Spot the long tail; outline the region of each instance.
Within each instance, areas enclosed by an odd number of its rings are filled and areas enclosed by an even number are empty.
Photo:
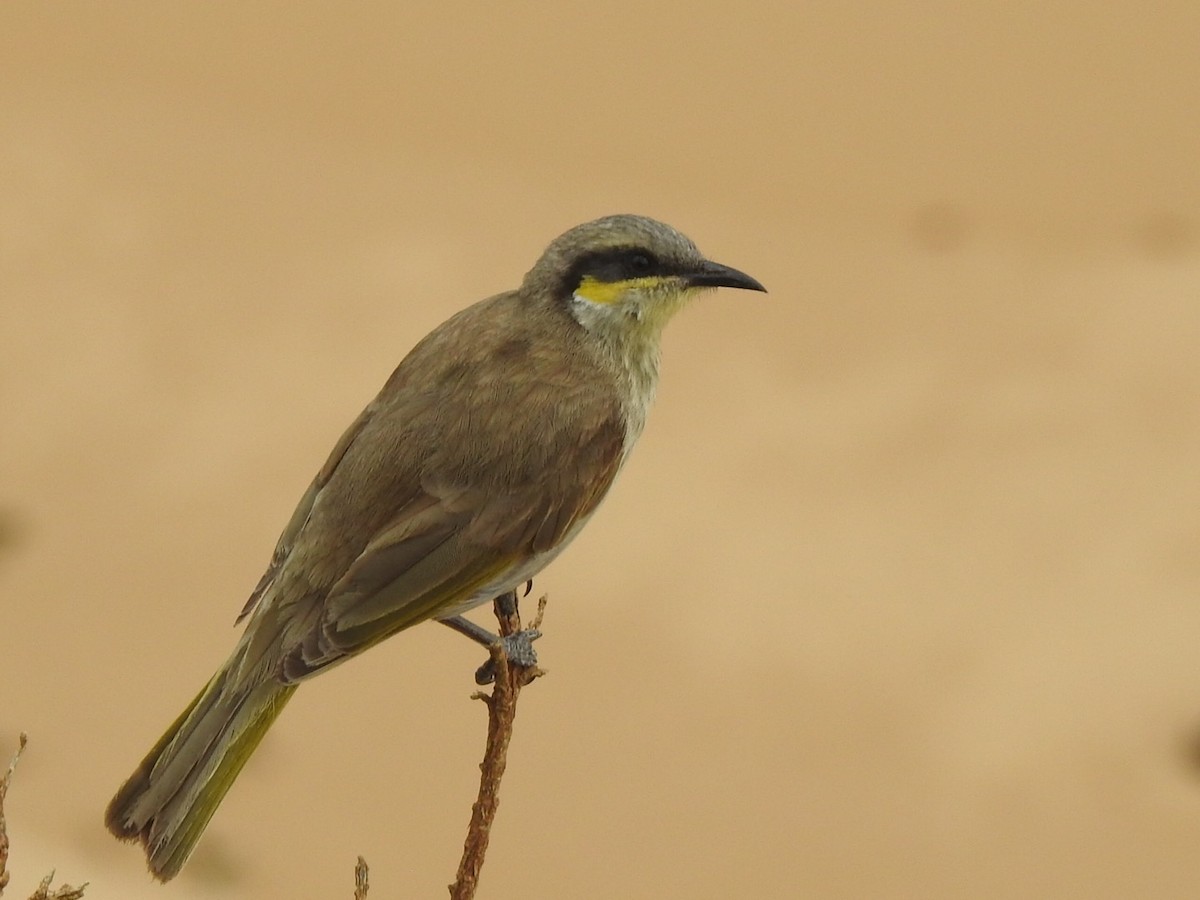
[[[164,734],[109,804],[105,818],[107,827],[118,839],[142,842],[151,873],[164,883],[178,874],[234,780],[296,688],[273,680],[243,685],[231,674],[237,667],[232,661],[219,671]]]

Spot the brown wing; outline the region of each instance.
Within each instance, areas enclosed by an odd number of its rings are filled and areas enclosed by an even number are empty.
[[[409,503],[365,549],[328,593],[319,618],[286,655],[283,672],[287,681],[296,681],[375,644],[397,632],[439,614],[540,555],[556,548],[576,523],[581,523],[593,512],[615,477],[621,461],[622,433],[616,422],[606,422],[585,442],[578,455],[560,461],[563,465],[542,482],[500,495],[430,483],[420,497]]]
[[[623,433],[618,421],[609,420],[602,424],[542,481],[500,495],[431,482],[364,550],[326,596],[320,620],[289,653],[284,664],[285,678],[291,682],[365,649],[406,628],[437,615],[538,556],[556,548],[577,523],[587,520],[607,491],[620,468]]]

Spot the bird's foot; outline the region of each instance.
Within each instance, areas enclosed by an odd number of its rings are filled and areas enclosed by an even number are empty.
[[[508,659],[515,665],[530,667],[537,665],[537,655],[531,643],[542,635],[537,628],[525,629],[507,636],[497,636],[481,626],[460,616],[440,620],[443,624],[465,635],[480,644],[489,648],[499,643]],[[495,666],[493,658],[489,658],[475,673],[476,684],[483,685],[493,683],[495,679]]]
[[[537,665],[537,654],[531,643],[542,635],[539,630],[532,628],[494,639],[502,646],[505,655],[511,663],[524,667],[532,667]],[[475,682],[481,686],[495,682],[495,659],[490,657],[475,673]]]

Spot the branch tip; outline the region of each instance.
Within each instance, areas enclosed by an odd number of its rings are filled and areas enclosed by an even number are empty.
[[[355,891],[354,896],[355,900],[366,900],[369,889],[369,871],[368,866],[364,858],[360,854],[357,858],[355,869]]]

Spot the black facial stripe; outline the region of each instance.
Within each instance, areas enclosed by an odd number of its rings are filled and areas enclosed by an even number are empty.
[[[678,266],[661,260],[648,250],[637,246],[627,246],[602,249],[586,254],[578,259],[568,271],[564,280],[564,292],[568,295],[576,290],[584,278],[589,276],[601,282],[610,283],[638,278],[679,274],[680,270]]]

